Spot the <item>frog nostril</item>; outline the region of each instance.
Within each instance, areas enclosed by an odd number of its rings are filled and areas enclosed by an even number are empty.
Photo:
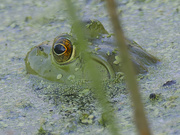
[[[45,50],[44,49],[43,47],[39,46],[38,45],[38,49],[41,51]]]

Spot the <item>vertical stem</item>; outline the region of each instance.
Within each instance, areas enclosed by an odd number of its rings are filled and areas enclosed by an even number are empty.
[[[75,7],[72,3],[71,0],[64,0],[65,3],[68,10],[68,13],[71,18],[71,21],[77,24],[75,28],[74,29],[78,42],[78,48],[81,52],[82,57],[84,62],[88,64],[86,66],[89,72],[89,75],[92,82],[92,87],[94,90],[94,94],[98,101],[101,106],[103,112],[106,118],[106,121],[108,125],[108,128],[111,134],[114,135],[119,135],[119,129],[116,122],[115,115],[115,114],[111,105],[108,101],[108,98],[106,97],[106,93],[103,88],[102,79],[101,74],[97,71],[95,66],[92,63],[92,61],[89,56],[89,53],[87,53],[87,46],[88,44],[86,39],[84,33],[83,27],[82,27],[77,15],[76,16],[76,11]]]
[[[117,45],[119,49],[122,60],[123,65],[123,69],[125,74],[126,81],[131,95],[131,99],[134,105],[134,115],[137,128],[140,135],[151,135],[149,127],[148,129],[148,123],[145,114],[143,105],[141,101],[141,97],[139,91],[138,92],[138,87],[135,75],[135,71],[134,71],[132,63],[128,54],[128,50],[125,42],[125,38],[123,34],[122,28],[121,28],[120,24],[116,10],[116,6],[114,0],[106,0],[109,14],[110,15],[114,30],[114,33],[117,41]]]

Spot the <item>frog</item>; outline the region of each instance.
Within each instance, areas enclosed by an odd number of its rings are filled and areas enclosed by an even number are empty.
[[[75,82],[79,80],[88,80],[86,64],[87,61],[84,61],[82,53],[78,49],[78,44],[75,31],[74,30],[77,24],[73,24],[69,33],[63,33],[54,38],[55,39],[45,41],[34,47],[28,52],[25,58],[26,71],[30,74],[37,75],[48,80],[68,84],[71,82]],[[122,73],[122,64],[118,49],[115,43],[115,39],[113,34],[110,34],[99,20],[86,20],[81,22],[84,29],[85,35],[88,45],[88,49],[87,51],[90,55],[90,59],[104,80],[105,79],[111,79],[116,77],[120,73]],[[134,41],[126,38],[126,43],[132,62],[137,74],[143,74],[148,72],[148,66],[154,65],[160,61],[159,59],[149,53]]]

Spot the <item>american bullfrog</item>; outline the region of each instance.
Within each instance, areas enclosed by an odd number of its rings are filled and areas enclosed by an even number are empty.
[[[27,54],[25,61],[27,73],[38,75],[42,77],[52,81],[56,81],[68,84],[70,80],[71,81],[83,79],[87,78],[86,74],[87,72],[85,65],[84,67],[86,61],[83,61],[81,53],[77,48],[77,43],[75,34],[73,31],[74,25],[73,25],[69,34],[61,34],[51,41],[45,41],[38,45],[32,48]],[[82,23],[85,27],[86,31],[85,31],[87,39],[88,39],[89,47],[88,53],[91,53],[91,58],[98,71],[100,72],[103,78],[112,78],[116,76],[121,70],[121,60],[118,55],[119,55],[116,47],[114,44],[114,39],[113,34],[109,34],[100,21],[96,20],[89,20]],[[136,69],[137,73],[144,73],[148,71],[147,67],[160,61],[155,57],[148,53],[134,41],[126,39],[126,41],[132,61]]]

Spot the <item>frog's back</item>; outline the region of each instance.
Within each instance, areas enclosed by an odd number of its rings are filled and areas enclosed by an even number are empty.
[[[115,45],[115,41],[114,36],[109,36],[108,34],[104,34],[98,38],[91,39],[92,44],[90,47],[93,51],[95,55],[97,55],[105,60],[111,65],[114,70],[114,72],[121,72],[121,67],[122,65],[121,60],[117,46]],[[132,40],[126,39],[126,43],[133,63],[138,74],[139,73],[144,73],[148,71],[148,66],[153,65],[159,62],[159,59],[150,54],[146,51],[134,41]]]

